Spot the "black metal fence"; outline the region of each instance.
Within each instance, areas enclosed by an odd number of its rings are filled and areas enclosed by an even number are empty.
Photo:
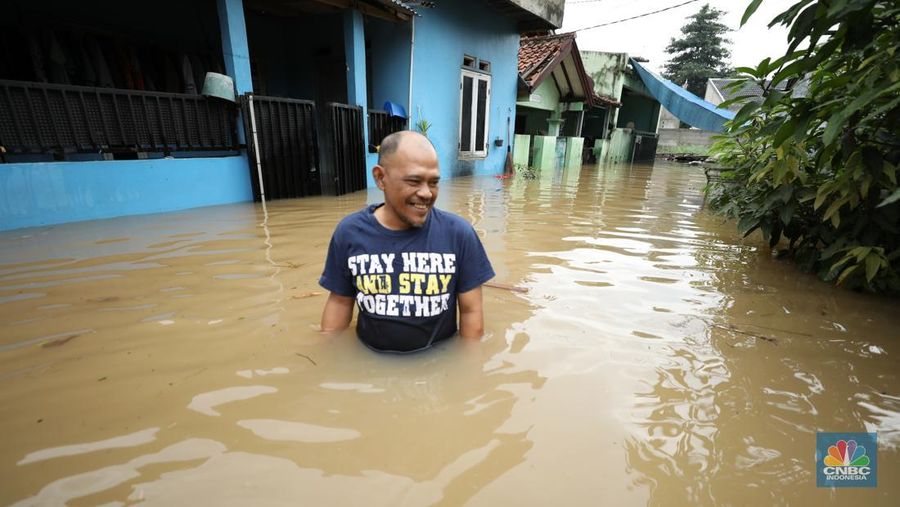
[[[368,110],[368,127],[369,139],[369,143],[371,147],[379,146],[384,138],[393,133],[407,129],[407,119],[401,117],[393,116],[384,111],[376,110]],[[370,149],[370,153],[375,151]]]
[[[658,141],[658,134],[638,131],[635,131],[633,151],[634,155],[633,160],[646,162],[655,160]]]
[[[336,196],[365,189],[367,185],[366,176],[362,107],[336,103],[328,103],[329,135],[329,143],[331,148],[332,160],[329,177],[333,178],[333,190]]]
[[[0,145],[10,154],[53,154],[56,159],[63,160],[68,153],[124,153],[190,151],[197,150],[212,151],[237,149],[239,144],[236,132],[236,106],[228,102],[196,95],[161,93],[28,82],[0,80]]]
[[[241,98],[254,198],[260,201],[259,174],[256,163],[257,151],[259,155],[266,200],[320,195],[321,190],[316,123],[316,111],[314,102],[310,101],[245,94]],[[252,96],[252,116],[250,108]]]

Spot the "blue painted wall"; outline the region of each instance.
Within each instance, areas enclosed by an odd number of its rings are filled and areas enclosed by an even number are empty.
[[[414,123],[423,117],[433,124],[428,136],[437,148],[443,175],[449,177],[470,174],[498,174],[503,171],[507,149],[507,118],[514,123],[515,111],[519,36],[513,21],[481,2],[473,0],[461,0],[452,2],[440,2],[434,9],[418,9],[423,16],[416,18],[413,94],[413,103],[410,114]],[[461,160],[458,153],[459,132],[460,82],[463,54],[490,61],[492,75],[489,128],[487,137],[489,141],[488,156],[483,159]],[[505,146],[495,147],[492,141],[498,137],[502,138]]]
[[[208,158],[136,160],[128,161],[68,162],[0,164],[0,230],[147,213],[153,213],[252,200],[247,160],[245,156]]]
[[[385,101],[396,102],[408,110],[409,90],[409,75],[411,23],[395,23],[373,18],[366,18],[365,31],[368,64],[367,68],[369,88],[368,93],[369,99],[368,109],[383,110]],[[377,163],[377,154],[366,153],[366,166],[370,169]],[[369,188],[376,187],[369,169],[367,179]]]
[[[369,93],[371,100],[369,105],[370,109],[382,110],[384,102],[389,101],[397,103],[407,108],[409,84],[409,56],[411,23],[395,23],[367,17],[365,27],[365,34],[367,43],[369,60],[371,64],[368,69],[371,86]]]

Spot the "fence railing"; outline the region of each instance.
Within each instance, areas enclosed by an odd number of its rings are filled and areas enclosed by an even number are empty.
[[[261,200],[261,193],[264,189],[266,199],[294,198],[321,194],[321,190],[315,104],[311,101],[244,94],[241,98],[250,165],[252,186],[255,200]],[[264,188],[260,189],[256,163],[258,153]],[[251,111],[251,95],[252,99],[252,116]]]
[[[370,146],[379,146],[384,138],[392,133],[403,130],[407,128],[407,119],[401,117],[393,116],[384,111],[376,110],[368,110],[368,124],[369,142]]]
[[[329,169],[329,177],[333,178],[333,188],[329,181],[329,190],[333,190],[336,196],[365,189],[367,184],[366,175],[363,129],[362,107],[336,103],[328,103],[329,135],[332,157],[332,165]]]
[[[124,153],[190,151],[201,150],[208,151],[237,149],[236,118],[237,106],[228,102],[196,95],[176,94],[15,81],[0,80],[0,145],[10,154],[52,154],[61,161],[69,153]]]
[[[659,139],[658,134],[649,132],[639,131],[635,130],[634,133],[633,160],[636,161],[651,161],[655,159],[655,156]]]

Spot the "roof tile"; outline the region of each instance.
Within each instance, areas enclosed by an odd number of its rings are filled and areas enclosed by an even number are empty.
[[[521,37],[518,58],[518,70],[520,75],[531,88],[547,68],[554,60],[575,38],[575,33],[527,37]]]

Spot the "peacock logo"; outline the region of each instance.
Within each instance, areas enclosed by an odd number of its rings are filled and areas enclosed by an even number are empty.
[[[870,458],[867,456],[865,447],[857,444],[856,440],[839,440],[833,445],[828,448],[828,453],[824,458],[823,462],[826,467],[867,467],[870,463]]]
[[[814,461],[816,469],[816,487],[853,487],[870,488],[877,487],[877,448],[877,434],[873,432],[816,432],[816,456]]]

